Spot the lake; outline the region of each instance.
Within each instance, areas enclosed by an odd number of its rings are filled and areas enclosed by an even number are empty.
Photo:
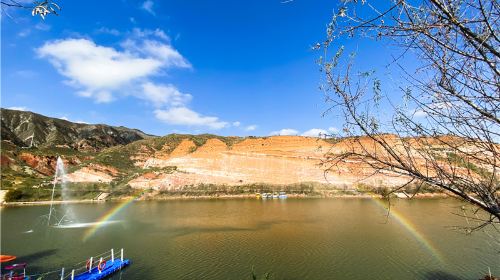
[[[76,204],[70,206],[76,215],[75,222],[116,221],[93,229],[88,227],[66,228],[49,228],[40,224],[40,216],[48,213],[49,206],[11,207],[1,209],[1,240],[2,254],[18,255],[20,261],[28,261],[28,273],[57,270],[64,266],[68,270],[74,264],[112,248],[124,248],[126,257],[132,259],[132,265],[112,279],[251,279],[252,267],[259,276],[269,272],[273,279],[478,279],[486,274],[489,266],[494,274],[500,275],[500,251],[491,238],[480,232],[467,236],[449,227],[465,224],[465,219],[451,213],[459,213],[459,203],[451,199],[394,200],[389,218],[381,202],[371,199],[341,199],[296,199],[263,201],[250,199],[212,200],[141,201],[122,206],[118,203]]]

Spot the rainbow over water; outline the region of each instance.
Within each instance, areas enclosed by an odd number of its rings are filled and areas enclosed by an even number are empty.
[[[432,256],[442,263],[444,262],[443,256],[441,254],[428,238],[425,237],[412,222],[391,206],[390,213],[389,211],[390,215],[393,219],[410,233],[419,243],[423,247],[429,252],[430,252]],[[388,211],[388,207],[384,202],[379,199],[373,197],[372,201],[378,206],[382,208],[386,211]]]
[[[125,200],[120,203],[108,211],[95,222],[91,224],[93,225],[87,229],[84,234],[83,239],[84,243],[87,240],[96,233],[98,229],[102,227],[104,225],[109,224],[112,218],[122,210],[124,209],[134,201],[135,201],[136,197],[132,197],[130,198]]]

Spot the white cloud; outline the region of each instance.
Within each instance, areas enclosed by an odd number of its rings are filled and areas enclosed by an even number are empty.
[[[287,128],[277,131],[273,131],[269,134],[272,135],[296,135],[300,132],[296,131],[298,130]]]
[[[158,109],[154,111],[156,118],[168,124],[175,125],[200,126],[204,126],[208,127],[212,129],[220,129],[228,126],[229,124],[227,122],[221,121],[217,117],[207,116],[200,115],[200,114],[185,107],[175,107],[166,110],[162,110]]]
[[[148,1],[144,1],[141,7],[143,9],[153,15],[155,15],[155,13],[153,9],[154,2],[150,0],[146,0]]]
[[[157,108],[154,112],[156,118],[165,123],[172,125],[183,125],[190,126],[207,127],[211,129],[219,129],[227,127],[231,124],[227,122],[221,121],[217,117],[209,116],[205,116],[186,107],[192,98],[191,94],[186,94],[179,91],[175,86],[170,84],[166,85],[159,84],[155,84],[151,82],[142,84],[142,90],[138,97],[149,101]],[[235,122],[231,125],[238,126],[240,122]]]
[[[190,68],[191,66],[183,56],[169,44],[165,44],[161,42],[157,41],[149,40],[144,40],[141,46],[139,46],[140,50],[146,55],[158,59],[163,62],[165,67],[172,67],[172,66],[184,68]]]
[[[146,31],[135,28],[131,37],[120,44],[126,51],[135,56],[140,57],[148,57],[160,62],[161,62],[163,67],[168,67],[191,68],[191,64],[170,44],[170,38],[160,29]],[[152,37],[155,39],[147,39]]]
[[[109,34],[114,36],[118,36],[121,35],[121,32],[115,29],[111,28],[111,29],[106,27],[102,27],[96,30],[97,33]]]
[[[35,28],[42,31],[49,31],[51,28],[51,26],[47,24],[40,22],[35,25]]]
[[[237,121],[235,122],[234,122],[231,124],[235,127],[239,127],[241,124],[241,122]]]
[[[124,52],[120,52],[112,48],[100,46],[87,39],[67,39],[48,42],[36,51],[41,57],[48,58],[61,74],[69,78],[71,83],[77,86],[85,87],[89,91],[96,91],[104,89],[116,89],[123,85],[135,79],[148,76],[153,74],[162,66],[160,62],[154,59],[146,57],[137,57]]]
[[[174,86],[170,84],[166,85],[158,85],[151,82],[147,82],[142,85],[142,92],[137,96],[140,98],[145,99],[152,102],[154,106],[159,107],[167,105],[174,106],[179,106],[184,105],[189,102],[192,98],[191,94],[186,94],[182,93]]]
[[[67,116],[62,116],[57,118],[59,119],[75,123],[85,124],[89,124],[90,123],[80,120],[74,121],[69,119]]]
[[[24,111],[28,111],[28,108],[23,106],[15,106],[11,107],[7,107],[7,109],[13,110]]]
[[[428,114],[424,111],[422,109],[418,109],[413,112],[413,116],[418,118],[422,117],[426,117]]]
[[[31,30],[29,29],[23,29],[25,30],[21,30],[17,35],[17,36],[22,37],[26,37],[30,35],[31,34]]]
[[[96,103],[108,103],[114,100],[112,93],[106,90],[101,90],[91,91],[81,90],[83,91],[78,91],[77,94],[82,97],[86,97],[94,99]]]
[[[301,134],[302,136],[313,137],[324,137],[329,133],[326,130],[317,128],[315,128],[308,130]]]
[[[80,90],[78,94],[85,97],[93,98],[97,102],[109,102],[113,100],[116,92],[127,92],[134,82],[144,80],[159,73],[161,69],[177,67],[191,67],[188,61],[168,43],[151,40],[146,40],[140,47],[134,39],[128,39],[123,51],[109,47],[101,46],[88,39],[67,39],[46,42],[42,47],[35,49],[40,57],[47,58],[62,75],[68,78],[68,84]],[[146,37],[149,33],[157,36],[163,36],[161,29],[151,31],[143,31]]]
[[[132,28],[132,37],[139,38],[143,38],[151,36],[154,36],[158,38],[162,39],[166,41],[170,41],[170,37],[162,30],[158,28],[154,29],[155,30],[149,29]]]
[[[338,128],[334,127],[330,127],[329,126],[328,131],[333,134],[339,133],[340,130]]]
[[[248,125],[250,126],[245,127],[245,131],[252,131],[256,130],[258,126],[256,125]]]
[[[188,103],[192,100],[192,95],[180,91],[173,84],[162,84],[153,82],[152,77],[163,74],[163,70],[175,68],[191,68],[191,64],[170,44],[170,39],[161,28],[153,30],[134,28],[120,44],[121,49],[99,45],[89,39],[76,39],[72,38],[47,42],[35,51],[42,58],[47,58],[60,74],[67,78],[65,83],[77,89],[77,94],[82,97],[91,98],[97,103],[106,103],[114,101],[118,95],[125,96],[131,96],[148,101],[156,108],[155,113],[156,118],[168,124],[194,126],[203,126],[213,129],[219,129],[231,125],[213,116],[205,116],[188,108]]]

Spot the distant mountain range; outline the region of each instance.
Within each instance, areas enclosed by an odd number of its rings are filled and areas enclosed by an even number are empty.
[[[67,147],[82,151],[97,151],[118,145],[124,145],[139,140],[154,137],[136,129],[132,129],[121,126],[117,127],[101,124],[92,124],[76,123],[61,119],[44,116],[33,112],[5,109],[1,108],[1,139],[10,141],[16,145],[22,147]]]
[[[9,190],[8,201],[48,200],[51,196],[53,178],[57,157],[61,156],[67,168],[67,180],[74,199],[95,198],[102,192],[110,193],[112,198],[130,195],[145,197],[168,196],[216,196],[228,194],[249,194],[262,191],[266,192],[283,190],[300,195],[317,195],[326,196],[353,191],[369,192],[381,188],[400,186],[409,179],[404,176],[389,176],[381,172],[374,173],[372,168],[355,157],[340,162],[327,174],[321,164],[327,154],[340,154],[360,147],[358,143],[363,142],[366,147],[375,146],[372,140],[366,137],[331,139],[297,136],[243,137],[228,137],[209,134],[194,135],[184,134],[171,134],[163,136],[153,136],[136,129],[98,124],[84,124],[53,118],[30,112],[1,109],[1,176],[2,190]],[[449,154],[447,142],[458,142],[462,140],[452,137],[429,138],[435,152],[445,159]],[[394,135],[380,135],[396,147],[401,139]],[[425,158],[414,156],[415,163],[425,168]]]

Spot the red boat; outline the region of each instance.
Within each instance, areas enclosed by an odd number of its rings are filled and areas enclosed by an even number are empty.
[[[16,256],[8,255],[0,255],[0,263],[8,262],[13,260],[16,259]]]
[[[26,277],[26,263],[18,263],[20,264],[15,264],[9,265],[4,267],[5,270],[9,271],[8,273],[4,274],[2,280],[19,280],[30,279]],[[22,269],[22,272],[18,272],[18,271]]]

